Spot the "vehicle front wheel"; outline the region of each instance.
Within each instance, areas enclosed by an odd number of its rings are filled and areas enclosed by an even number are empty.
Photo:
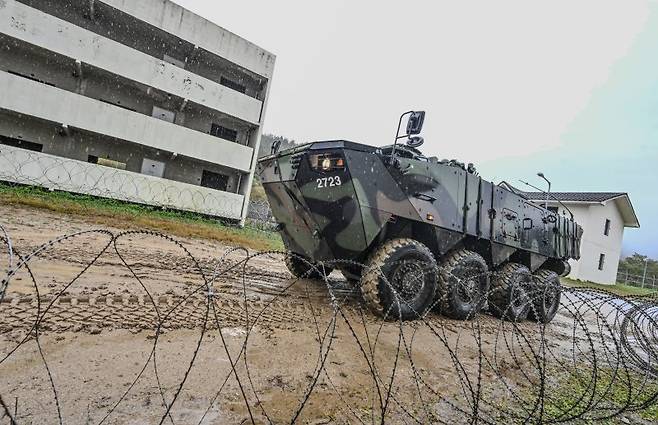
[[[318,279],[323,280],[330,275],[333,270],[333,268],[327,266],[327,265],[315,263],[303,257],[293,253],[288,253],[285,258],[286,265],[289,270],[295,277],[305,279]]]
[[[361,290],[363,297],[370,308],[382,317],[387,318],[391,317],[404,320],[412,320],[423,316],[431,306],[434,300],[437,283],[437,263],[431,251],[424,244],[412,239],[402,238],[388,241],[381,245],[370,257],[363,271],[361,282]]]

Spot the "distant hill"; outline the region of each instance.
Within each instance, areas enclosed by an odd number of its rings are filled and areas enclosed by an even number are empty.
[[[261,140],[258,156],[260,158],[265,156],[270,155],[272,145],[275,141],[279,140],[281,141],[281,145],[279,150],[287,149],[295,146],[295,141],[288,139],[284,137],[271,134],[263,134]]]

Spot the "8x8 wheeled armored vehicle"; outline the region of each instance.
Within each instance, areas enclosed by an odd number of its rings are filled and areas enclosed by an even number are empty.
[[[450,318],[470,319],[486,305],[495,316],[511,320],[521,320],[528,316],[546,324],[556,315],[561,296],[559,276],[569,273],[568,259],[580,257],[581,227],[571,219],[531,202],[518,194],[480,178],[472,166],[423,156],[419,150],[424,113],[410,111],[400,118],[408,117],[407,134],[401,135],[399,126],[394,145],[379,148],[341,140],[310,143],[270,155],[258,161],[260,176],[285,245],[290,252],[286,264],[297,277],[319,278],[337,268],[350,280],[359,283],[365,300],[373,310],[383,316],[410,319],[423,316],[433,305]],[[401,138],[408,138],[406,144],[397,144]]]

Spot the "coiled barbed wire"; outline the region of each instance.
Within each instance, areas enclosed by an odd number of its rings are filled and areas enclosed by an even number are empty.
[[[122,410],[150,369],[154,372],[158,402],[149,406],[158,423],[189,423],[176,417],[183,394],[197,368],[209,368],[198,359],[205,339],[218,337],[223,348],[215,361],[228,363],[229,372],[218,380],[204,410],[190,422],[202,424],[212,410],[236,394],[245,409],[248,423],[301,423],[313,417],[310,406],[318,395],[330,393],[340,415],[332,420],[339,423],[500,423],[563,423],[604,420],[646,414],[654,408],[658,399],[656,297],[619,297],[605,291],[563,287],[559,317],[552,323],[495,319],[481,311],[464,321],[449,320],[436,313],[440,299],[416,321],[395,320],[390,309],[377,317],[354,296],[358,289],[326,272],[335,268],[367,273],[369,266],[350,261],[306,265],[319,285],[306,278],[285,278],[269,291],[268,301],[250,302],[249,289],[254,282],[273,273],[257,264],[262,259],[283,261],[293,254],[277,252],[251,252],[243,248],[230,249],[209,263],[194,256],[184,244],[166,235],[149,231],[130,231],[115,233],[105,230],[84,231],[62,236],[24,252],[0,225],[0,259],[6,270],[0,289],[0,318],[12,304],[5,300],[17,275],[27,276],[34,293],[25,334],[0,354],[0,376],[4,367],[10,367],[22,347],[35,346],[41,367],[28,369],[19,379],[26,382],[38,375],[45,376],[50,389],[39,394],[39,405],[53,404],[51,412],[30,410],[19,418],[7,403],[21,391],[5,387],[0,389],[0,412],[13,423],[73,423],[67,403],[78,386],[62,384],[61,373],[53,373],[49,355],[42,345],[56,308],[71,288],[103,269],[106,256],[116,255],[145,302],[138,308],[153,309],[155,321],[143,323],[154,331],[152,347],[125,390],[105,410],[89,413],[86,423],[108,423],[124,416]],[[298,400],[287,412],[267,398],[262,380],[270,371],[253,360],[254,338],[266,328],[266,318],[285,298],[304,293],[302,302],[308,321],[298,326],[316,341],[312,357],[299,368],[308,370],[306,384],[291,388]],[[149,284],[140,258],[130,258],[138,237],[158,240],[156,257],[166,250],[178,252],[173,270],[183,265],[201,280],[180,297],[163,306]],[[175,320],[196,331],[189,357],[174,385],[162,364],[161,339]],[[32,269],[34,262],[55,255],[74,256],[79,269],[62,287],[47,296],[40,293],[42,286]],[[368,402],[359,404],[338,379],[357,373],[366,375]],[[97,249],[84,256],[78,248],[65,252],[65,247],[87,237],[97,242]],[[232,347],[225,329],[237,324],[244,332],[239,348]],[[217,284],[229,282],[239,289],[238,298],[232,298]],[[327,295],[319,303],[310,296],[324,286]],[[382,274],[381,281],[397,294],[397,287]],[[297,350],[301,347],[273,346],[267,350]],[[454,391],[443,388],[445,380],[455,384]],[[358,353],[346,362],[342,352]],[[428,266],[422,273],[438,273]]]
[[[243,200],[242,195],[181,182],[165,179],[105,166],[101,166],[77,160],[30,151],[5,145],[0,145],[0,181],[43,188],[149,205],[160,208],[168,208],[187,211],[235,220],[240,219]]]

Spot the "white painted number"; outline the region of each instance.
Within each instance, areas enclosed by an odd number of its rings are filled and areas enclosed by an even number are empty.
[[[331,177],[319,178],[315,181],[317,181],[317,188],[323,188],[341,186],[342,184],[340,177],[341,176],[333,176]]]

